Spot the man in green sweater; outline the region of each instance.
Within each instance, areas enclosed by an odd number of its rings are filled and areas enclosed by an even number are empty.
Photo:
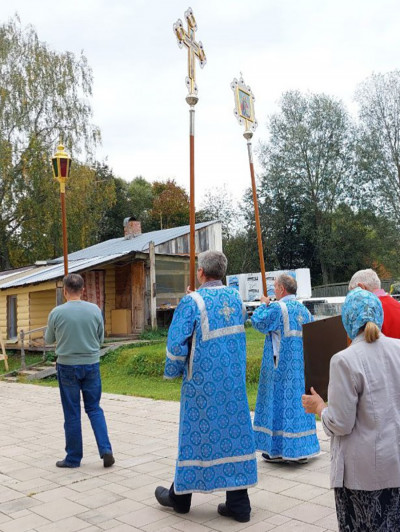
[[[103,460],[104,467],[110,467],[115,463],[108,435],[104,412],[100,406],[101,392],[101,380],[99,367],[100,347],[104,339],[104,327],[102,314],[98,306],[81,300],[84,283],[82,276],[75,274],[69,274],[64,279],[64,295],[67,303],[54,308],[49,315],[45,339],[47,344],[56,343],[57,365],[57,373],[64,416],[64,424],[66,444],[66,458],[55,463],[57,467],[68,468],[79,467],[83,454],[80,396],[82,394],[85,411],[89,417],[96,440],[100,456]]]

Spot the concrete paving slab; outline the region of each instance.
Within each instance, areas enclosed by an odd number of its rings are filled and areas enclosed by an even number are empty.
[[[115,532],[237,532],[241,531],[254,532],[327,532],[337,531],[333,492],[329,490],[329,440],[318,425],[318,432],[323,450],[322,454],[306,464],[268,464],[258,455],[259,484],[249,491],[253,509],[251,522],[241,523],[218,516],[217,505],[225,500],[225,493],[194,494],[192,508],[189,514],[180,515],[158,505],[154,497],[154,489],[159,485],[169,486],[173,479],[178,432],[179,404],[142,398],[104,394],[102,404],[105,411],[116,462],[112,468],[104,469],[88,419],[83,412],[84,458],[80,468],[69,470],[55,468],[55,462],[64,457],[63,417],[58,389],[27,384],[0,382],[0,403],[2,407],[0,442],[0,532],[63,532],[111,530]]]

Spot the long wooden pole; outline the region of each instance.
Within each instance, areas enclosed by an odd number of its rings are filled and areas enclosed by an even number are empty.
[[[194,127],[195,111],[194,106],[191,106],[189,111],[190,115],[190,279],[190,289],[195,291],[196,277],[196,264],[195,235],[195,175],[194,168],[195,170],[194,161]]]
[[[61,207],[62,225],[63,243],[63,247],[64,269],[64,276],[68,275],[68,253],[67,232],[66,217],[65,194],[65,184],[64,187],[64,192],[62,189],[62,184],[61,186],[60,193]]]
[[[250,169],[252,188],[253,200],[254,206],[257,237],[260,266],[262,279],[263,293],[267,297],[267,289],[264,258],[262,242],[261,231],[261,226],[260,222],[259,211],[255,178],[253,158],[252,151],[252,144],[249,138],[247,141]]]

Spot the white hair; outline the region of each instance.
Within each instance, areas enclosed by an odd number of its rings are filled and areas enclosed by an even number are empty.
[[[198,254],[198,267],[203,269],[205,277],[220,280],[225,276],[227,266],[227,259],[225,255],[221,252],[215,251],[206,251]]]
[[[297,282],[295,278],[291,275],[287,274],[280,274],[276,279],[276,283],[280,285],[290,294],[291,294],[295,295],[297,291]]]
[[[360,283],[364,284],[369,291],[373,291],[381,288],[381,282],[376,272],[372,269],[366,269],[358,271],[353,275],[351,279],[348,287],[349,291],[357,287]]]

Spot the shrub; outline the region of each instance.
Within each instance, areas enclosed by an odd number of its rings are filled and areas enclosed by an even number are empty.
[[[149,329],[145,330],[140,334],[139,338],[142,340],[154,340],[163,339],[167,337],[168,333],[168,328],[159,328],[155,330]]]
[[[127,371],[128,375],[157,376],[162,377],[164,373],[165,359],[165,353],[164,349],[162,353],[157,352],[149,353],[145,353],[141,352],[133,355],[131,359],[128,364]]]

